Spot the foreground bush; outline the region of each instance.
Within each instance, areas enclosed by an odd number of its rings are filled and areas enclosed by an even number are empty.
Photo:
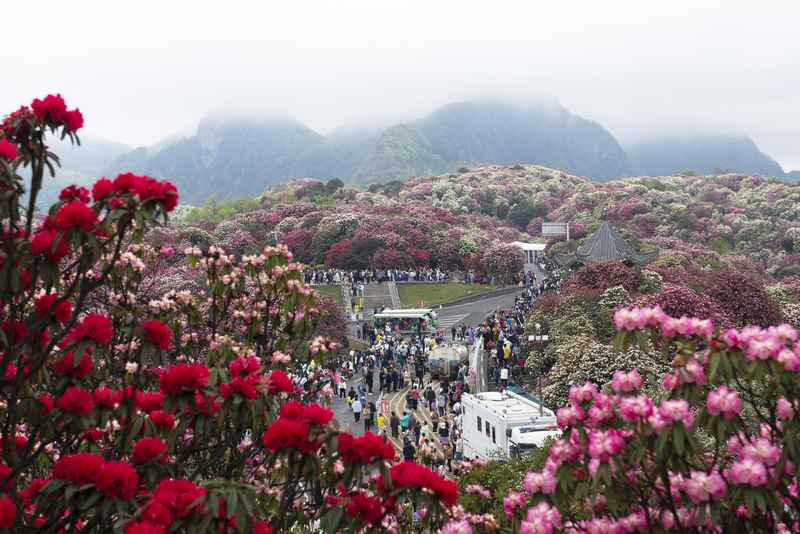
[[[61,97],[52,95],[12,114],[0,126],[0,217],[4,221],[0,257],[0,297],[3,303],[0,335],[0,528],[16,532],[262,532],[318,527],[328,531],[419,527],[431,529],[445,521],[445,510],[459,498],[456,484],[412,463],[395,463],[395,449],[372,433],[358,438],[339,433],[331,411],[316,403],[326,394],[313,370],[304,389],[294,382],[302,364],[321,361],[339,348],[325,337],[310,338],[321,312],[313,291],[302,283],[302,270],[284,246],[238,259],[215,247],[182,251],[202,291],[153,292],[148,266],[160,257],[172,257],[176,252],[167,246],[159,251],[140,243],[147,230],[164,223],[179,200],[174,185],[131,173],[97,181],[91,189],[68,187],[43,218],[34,209],[46,172],[53,174],[59,160],[45,145],[48,133],[76,141],[84,120],[78,110],[69,111]],[[28,183],[18,173],[24,168],[31,173]]]
[[[673,361],[674,372],[665,377],[663,399],[658,402],[638,392],[643,382],[637,371],[615,373],[610,390],[602,393],[593,383],[571,388],[568,406],[557,411],[559,424],[565,429],[564,436],[552,446],[544,471],[528,473],[525,490],[536,504],[530,509],[521,495],[510,501],[523,532],[550,532],[561,528],[592,532],[754,532],[796,532],[800,525],[800,504],[797,481],[800,458],[800,380],[800,348],[797,331],[786,325],[764,329],[750,326],[742,330],[715,331],[710,320],[668,317],[660,308],[621,310],[615,314],[619,348],[633,343],[644,347],[650,340],[663,347]]]

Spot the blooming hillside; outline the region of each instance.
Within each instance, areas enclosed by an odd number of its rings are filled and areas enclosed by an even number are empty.
[[[718,266],[722,257],[780,277],[800,272],[800,186],[767,179],[739,175],[642,177],[599,183],[540,166],[484,166],[458,173],[414,178],[405,181],[371,186],[368,191],[341,188],[341,183],[302,179],[266,192],[259,200],[260,208],[236,215],[218,224],[199,224],[204,238],[233,250],[259,245],[262,240],[277,236],[303,261],[342,267],[406,267],[428,265],[461,268],[494,242],[538,239],[543,221],[571,221],[573,238],[584,238],[597,225],[604,207],[613,225],[640,247],[660,248],[659,263],[672,266],[686,263],[687,258],[701,258],[704,265]],[[208,219],[198,210],[193,220]],[[175,231],[187,233],[186,227]]]

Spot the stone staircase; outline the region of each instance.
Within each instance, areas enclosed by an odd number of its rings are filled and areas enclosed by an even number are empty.
[[[394,306],[389,286],[386,282],[380,283],[367,284],[365,287],[365,294],[363,298],[363,309],[379,309],[383,307],[387,307],[390,308]]]
[[[391,282],[387,282],[389,290],[389,294],[391,299],[392,307],[393,309],[402,308],[402,303],[400,299],[398,290],[397,285],[394,281],[389,281]]]

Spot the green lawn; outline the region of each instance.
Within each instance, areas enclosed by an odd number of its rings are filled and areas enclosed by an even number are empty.
[[[397,285],[400,299],[405,307],[416,307],[418,302],[422,299],[425,307],[449,303],[470,296],[483,294],[496,290],[496,286],[458,283],[413,283],[407,284],[401,283]]]
[[[320,286],[314,286],[315,291],[319,294],[326,297],[332,299],[335,303],[340,304],[342,303],[341,292],[341,286],[337,285],[324,285]]]

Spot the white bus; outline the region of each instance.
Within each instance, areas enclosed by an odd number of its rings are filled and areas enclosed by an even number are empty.
[[[462,425],[463,453],[466,459],[480,458],[485,460],[514,458],[543,445],[547,437],[560,437],[561,431],[557,428],[555,413],[543,405],[523,396],[506,390],[501,392],[486,392],[473,395],[465,393],[462,397]]]
[[[407,309],[385,309],[373,316],[373,323],[377,332],[383,331],[388,323],[392,333],[398,328],[401,333],[406,334],[420,334],[433,332],[438,324],[436,312],[432,309],[426,308],[409,308]]]

